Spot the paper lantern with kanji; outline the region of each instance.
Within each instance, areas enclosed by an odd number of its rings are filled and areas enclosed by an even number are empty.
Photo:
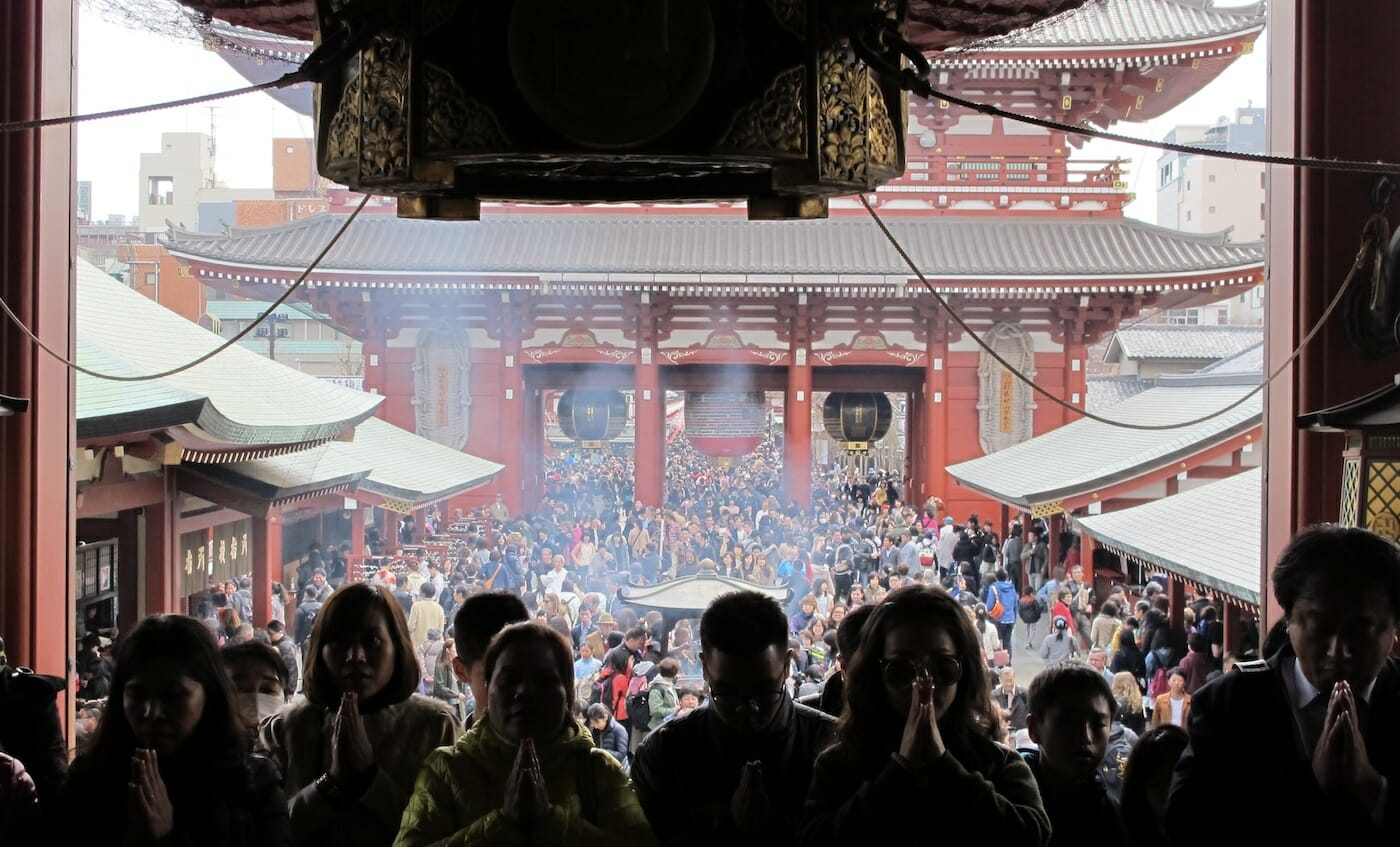
[[[885,393],[857,392],[837,392],[829,394],[823,404],[823,426],[828,435],[844,449],[850,452],[865,452],[888,433],[892,420],[892,406]]]
[[[560,427],[565,436],[585,447],[598,449],[617,437],[625,427],[628,416],[628,400],[620,391],[590,390],[568,390],[560,397],[557,408],[557,415]]]
[[[764,394],[760,392],[687,392],[685,396],[684,415],[686,437],[698,452],[715,458],[734,458],[750,454],[761,444],[766,431],[766,411]]]

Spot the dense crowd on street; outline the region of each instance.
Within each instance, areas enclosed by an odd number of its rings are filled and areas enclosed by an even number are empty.
[[[370,540],[368,552],[315,544],[274,596],[269,620],[255,621],[249,580],[213,585],[190,615],[149,617],[113,642],[89,632],[75,661],[79,706],[72,745],[62,736],[53,697],[62,682],[0,666],[0,829],[70,844],[369,845],[744,844],[836,845],[913,838],[1037,845],[1259,843],[1375,842],[1400,836],[1399,745],[1387,719],[1400,704],[1400,666],[1389,658],[1400,617],[1400,549],[1366,531],[1323,526],[1299,534],[1272,576],[1285,621],[1265,638],[1247,634],[1240,657],[1226,653],[1222,609],[1203,596],[1174,611],[1161,578],[1135,586],[1099,583],[1070,535],[1050,545],[1041,522],[996,526],[976,515],[949,515],[937,498],[911,505],[897,476],[835,468],[816,473],[808,507],[781,498],[783,468],[771,448],[723,467],[681,445],[672,446],[661,508],[637,502],[628,458],[576,452],[549,459],[536,509],[513,516],[502,500],[476,513],[402,520],[398,539]],[[694,618],[628,604],[621,591],[705,574],[735,579]]]

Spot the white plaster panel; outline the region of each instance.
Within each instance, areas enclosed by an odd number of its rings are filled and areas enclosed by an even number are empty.
[[[1261,465],[1264,451],[1260,446],[1256,446],[1254,450],[1242,452],[1242,464],[1246,467],[1258,467]],[[1255,445],[1260,443],[1256,440]]]
[[[1162,480],[1157,482],[1132,491],[1126,494],[1121,495],[1122,499],[1160,499],[1167,496],[1166,481]]]

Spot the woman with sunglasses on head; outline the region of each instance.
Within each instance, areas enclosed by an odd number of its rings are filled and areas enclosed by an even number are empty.
[[[420,767],[432,750],[451,743],[459,730],[454,711],[445,703],[416,693],[422,678],[402,608],[387,590],[367,583],[351,583],[334,592],[317,616],[309,642],[303,700],[294,703],[262,725],[262,743],[281,768],[290,805],[292,833],[296,844],[347,847],[388,847],[393,841]]]
[[[146,618],[121,642],[107,706],[88,748],[72,765],[60,805],[63,811],[55,844],[118,844],[128,847],[195,844],[217,847],[284,847],[291,844],[286,803],[275,767],[267,759],[250,753],[249,736],[211,632],[199,620],[171,615]],[[7,843],[4,830],[0,830],[0,843]]]
[[[1014,845],[1047,845],[1051,829],[1031,770],[1014,751],[998,743],[1000,716],[992,700],[977,633],[955,599],[940,589],[911,586],[890,593],[861,628],[861,643],[846,673],[846,707],[838,729],[838,742],[817,760],[800,843],[805,846],[891,842],[911,832],[910,811],[934,798],[960,813],[938,818],[937,837],[950,843],[983,841],[988,837]]]

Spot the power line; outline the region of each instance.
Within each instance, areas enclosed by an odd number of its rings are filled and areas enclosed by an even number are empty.
[[[299,288],[343,235],[370,199],[370,195],[366,194],[329,241],[312,260],[310,264],[299,276],[296,281],[255,320],[225,342],[185,364],[156,373],[134,376],[108,374],[84,367],[51,348],[29,329],[5,301],[0,298],[0,311],[40,349],[72,370],[97,379],[128,383],[149,381],[168,377],[195,367],[221,353],[240,341],[262,323]]]
[[[1143,431],[1162,431],[1188,428],[1217,418],[1241,406],[1257,395],[1289,368],[1321,329],[1344,298],[1375,244],[1375,233],[1382,230],[1374,226],[1376,216],[1366,225],[1358,254],[1345,280],[1316,322],[1288,357],[1259,385],[1235,401],[1212,413],[1187,420],[1169,424],[1136,424],[1112,419],[1084,410],[1049,391],[1010,363],[979,335],[950,305],[944,296],[936,290],[874,208],[865,195],[861,193],[860,200],[886,238],[910,269],[958,327],[999,364],[1034,392],[1061,407],[1087,419],[1118,428]]]

